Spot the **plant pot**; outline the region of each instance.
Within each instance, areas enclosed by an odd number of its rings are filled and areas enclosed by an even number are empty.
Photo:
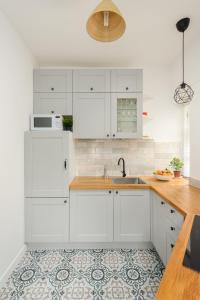
[[[179,171],[175,170],[174,172],[174,176],[175,178],[179,178],[181,175],[181,171]]]
[[[73,129],[72,126],[67,126],[63,124],[63,130],[66,131],[71,131],[72,133]]]

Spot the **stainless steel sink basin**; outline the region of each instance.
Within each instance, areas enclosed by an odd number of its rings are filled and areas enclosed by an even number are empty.
[[[133,177],[135,178],[112,178],[112,183],[115,184],[146,184],[146,182],[141,179],[137,177]]]

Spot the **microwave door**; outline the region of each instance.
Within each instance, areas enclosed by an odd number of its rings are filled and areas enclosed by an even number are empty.
[[[50,117],[34,117],[34,128],[37,129],[48,129],[52,128],[52,118]]]

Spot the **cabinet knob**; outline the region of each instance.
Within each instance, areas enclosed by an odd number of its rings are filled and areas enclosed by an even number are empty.
[[[54,114],[55,113],[52,109],[51,113]]]
[[[172,244],[170,245],[172,249],[174,248],[174,244]]]
[[[90,89],[92,92],[94,90],[92,86]]]
[[[54,91],[54,89],[55,88],[51,87],[51,91]]]
[[[115,137],[115,134],[113,134],[113,137]]]
[[[128,91],[128,89],[130,88],[126,87],[126,91]]]
[[[111,190],[110,189],[109,194],[111,194]]]
[[[175,227],[172,226],[170,227],[171,231],[175,231]]]
[[[64,200],[65,205],[67,202],[67,200]]]
[[[165,205],[165,202],[163,201],[161,201],[161,205]]]
[[[116,191],[116,194],[118,194],[118,191]]]
[[[175,213],[175,210],[172,209],[170,210],[171,214]]]
[[[107,134],[107,137],[109,137],[109,134]]]

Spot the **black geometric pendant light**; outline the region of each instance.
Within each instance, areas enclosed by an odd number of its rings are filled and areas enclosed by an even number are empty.
[[[183,33],[182,50],[182,60],[183,76],[183,80],[181,84],[176,88],[174,95],[174,99],[176,103],[180,104],[184,104],[190,102],[191,102],[192,99],[194,95],[194,92],[190,86],[184,82],[184,71],[185,73],[184,64],[184,33],[188,27],[190,22],[190,19],[188,18],[183,18],[176,23],[176,27],[179,32]]]

